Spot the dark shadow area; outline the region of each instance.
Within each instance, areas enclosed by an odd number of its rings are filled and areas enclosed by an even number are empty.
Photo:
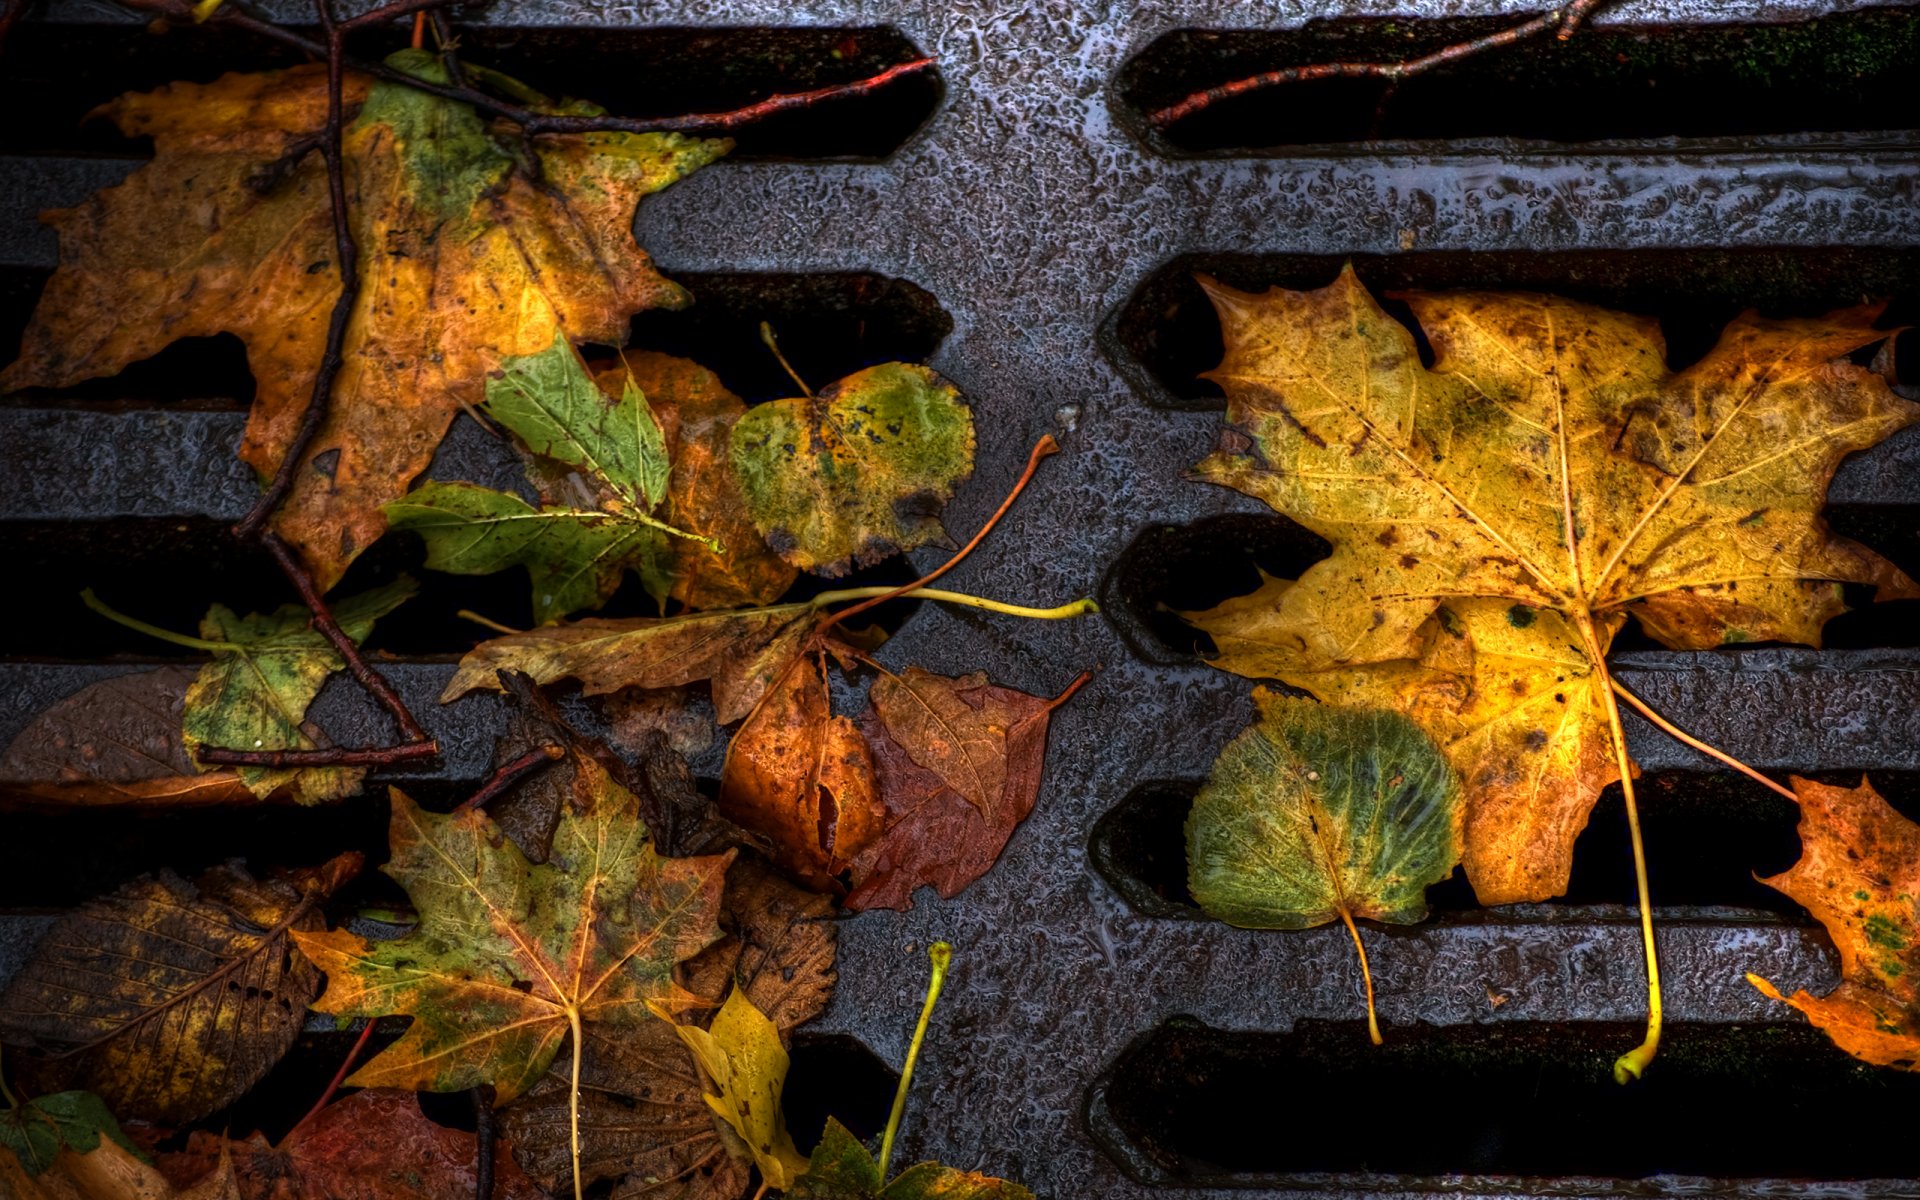
[[[456,25],[462,56],[554,96],[587,99],[620,116],[661,117],[729,111],[781,94],[862,80],[922,54],[902,33],[889,27],[618,28],[560,27],[506,28]],[[7,71],[0,73],[0,110],[34,117],[10,120],[0,127],[0,153],[146,154],[145,142],[121,137],[106,121],[86,121],[89,111],[125,92],[148,90],[173,81],[210,82],[226,73],[295,66],[307,60],[303,53],[245,33],[213,27],[153,33],[141,24],[22,23],[9,38]],[[934,67],[878,91],[785,113],[733,132],[735,159],[880,159],[893,152],[927,121],[944,91]],[[354,37],[350,52],[367,61],[406,46],[403,24]]]
[[[1908,8],[1855,11],[1794,23],[1673,26],[1588,26],[1564,43],[1549,35],[1449,64],[1394,85],[1380,79],[1325,79],[1285,84],[1233,97],[1150,135],[1152,141],[1177,152],[1200,154],[1370,142],[1431,143],[1490,138],[1557,143],[1685,138],[1747,139],[1768,135],[1913,129],[1911,82],[1920,67],[1920,22]],[[1117,104],[1143,132],[1151,129],[1147,115],[1199,91],[1269,71],[1308,64],[1404,61],[1519,24],[1517,16],[1467,20],[1344,19],[1313,21],[1296,30],[1182,30],[1163,35],[1123,66],[1114,83]]]
[[[1910,1112],[1920,1100],[1920,1076],[1866,1066],[1836,1050],[1822,1033],[1804,1024],[1668,1025],[1657,1068],[1630,1088],[1613,1082],[1610,1063],[1643,1032],[1626,1022],[1394,1027],[1381,1047],[1369,1047],[1363,1022],[1302,1021],[1291,1034],[1229,1032],[1180,1016],[1166,1021],[1125,1050],[1096,1088],[1121,1165],[1154,1181],[1254,1185],[1267,1177],[1311,1172],[1640,1178],[1663,1173],[1842,1181],[1911,1172]],[[1704,1114],[1745,1112],[1764,1095],[1767,1127],[1792,1134],[1729,1137],[1703,1124]],[[1421,1119],[1390,1124],[1356,1118],[1392,1097],[1445,1097],[1423,1105]]]
[[[843,1035],[808,1034],[804,1029],[795,1034],[790,1051],[791,1066],[781,1098],[787,1127],[803,1153],[809,1153],[822,1136],[829,1115],[837,1119],[861,1140],[874,1138],[883,1132],[900,1076],[857,1039]]]

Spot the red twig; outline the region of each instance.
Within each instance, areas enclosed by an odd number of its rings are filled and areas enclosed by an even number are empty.
[[[315,1118],[331,1100],[349,1073],[354,1063],[369,1041],[374,1028],[374,1020],[368,1019],[360,1035],[318,1101],[289,1131],[287,1137],[282,1139],[283,1143],[296,1131]]]
[[[297,555],[278,536],[268,533],[263,538],[264,543],[313,615],[312,626],[325,637],[342,657],[355,681],[390,713],[400,728],[404,740],[410,743],[432,743],[429,737],[388,683],[361,658],[357,645],[338,626],[318,588]]]
[[[387,766],[438,756],[439,750],[436,742],[426,741],[387,747],[363,749],[332,748],[281,750],[239,750],[216,747],[199,747],[194,757],[202,764],[290,769],[343,766]]]
[[[1449,46],[1417,58],[1394,62],[1337,62],[1288,67],[1247,77],[1190,94],[1179,102],[1149,114],[1149,121],[1163,129],[1225,100],[1275,86],[1331,78],[1380,78],[1395,82],[1416,76],[1438,67],[1557,30],[1558,39],[1566,41],[1593,12],[1611,0],[1573,0],[1517,26]]]
[[[565,756],[564,748],[556,744],[547,744],[528,751],[497,768],[476,792],[453,811],[462,812],[483,807],[531,771],[557,761]]]
[[[927,586],[952,569],[972,552],[997,525],[1009,510],[1034,476],[1041,461],[1059,452],[1060,447],[1051,434],[1046,434],[1035,444],[1024,470],[998,508],[966,545],[933,571],[890,592],[867,600],[832,614],[817,626],[814,636],[818,637],[846,619]]]

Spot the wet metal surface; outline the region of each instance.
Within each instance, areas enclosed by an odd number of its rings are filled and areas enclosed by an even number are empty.
[[[1115,112],[1108,84],[1124,60],[1163,33],[1183,27],[1296,26],[1319,15],[1520,15],[1531,6],[1500,0],[1246,3],[1242,0],[630,0],[521,0],[488,10],[490,25],[893,25],[940,64],[947,96],[925,129],[882,163],[721,163],[642,205],[638,235],[666,272],[875,270],[926,287],[954,318],[954,331],[930,361],[964,390],[979,416],[979,468],[947,514],[951,530],[972,531],[998,501],[1042,433],[1065,445],[993,540],[948,579],[953,587],[1032,604],[1090,595],[1141,528],[1260,508],[1252,500],[1180,479],[1213,440],[1218,415],[1157,407],[1121,373],[1102,326],[1153,270],[1182,253],[1385,254],[1412,247],[1474,251],[1920,243],[1920,153],[1898,137],[1869,144],[1573,148],[1532,145],[1371,153],[1353,146],[1286,157],[1171,158],[1146,149]],[[957,961],[921,1068],[902,1150],[1024,1180],[1044,1197],[1131,1200],[1174,1192],[1136,1179],[1091,1134],[1103,1121],[1094,1084],[1128,1044],[1177,1013],[1229,1028],[1271,1030],[1360,1012],[1359,977],[1343,930],[1266,934],[1134,913],[1088,865],[1092,826],[1142,780],[1197,778],[1249,715],[1246,683],[1196,664],[1152,663],[1132,652],[1106,621],[1034,624],[925,604],[879,657],[1053,695],[1086,666],[1099,677],[1055,718],[1044,790],[993,873],[949,902],[923,890],[911,913],[869,913],[841,927],[841,985],[820,1030],[852,1034],[892,1064],[904,1057],[930,940],[954,942]],[[1920,658],[1903,651],[1754,651],[1723,655],[1623,654],[1622,676],[1685,724],[1766,767],[1920,769]],[[1635,1021],[1644,1000],[1636,925],[1626,911],[1548,906],[1472,915],[1384,938],[1377,962],[1382,1022]],[[43,518],[119,514],[232,516],[244,508],[248,480],[219,449],[237,438],[238,413],[0,411],[6,512]],[[1661,926],[1670,1020],[1783,1021],[1740,977],[1759,969],[1783,987],[1826,987],[1834,970],[1823,936],[1762,913],[1671,913]],[[1194,1200],[1283,1195],[1684,1194],[1726,1186],[1676,1177],[1627,1182],[1427,1180],[1335,1176],[1180,1189]],[[0,269],[50,266],[51,239],[25,225],[33,208],[74,202],[124,165],[0,158]],[[402,692],[452,744],[443,773],[472,779],[500,718],[488,699],[440,710],[428,703],[447,666],[394,667]],[[1655,0],[1617,5],[1607,21],[1787,20],[1854,4]],[[1848,469],[1851,500],[1911,504],[1920,493],[1911,437]],[[0,665],[6,730],[84,675],[124,668]],[[344,743],[379,735],[357,698],[330,687],[317,718]],[[1691,755],[1635,725],[1632,749],[1652,769],[1698,767]],[[80,478],[35,472],[33,459],[82,442],[96,455]],[[1916,1195],[1920,1184],[1837,1184],[1805,1194]],[[480,446],[454,473],[497,469]],[[1741,1190],[1802,1194],[1801,1185],[1746,1183]],[[276,0],[265,8],[301,20],[305,6]],[[106,9],[62,3],[67,17]]]

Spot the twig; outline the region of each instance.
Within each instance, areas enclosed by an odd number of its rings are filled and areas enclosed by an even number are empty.
[[[348,26],[334,23],[329,0],[314,0],[327,41],[324,50],[328,64],[326,121],[319,143],[327,168],[331,213],[341,289],[332,309],[322,357],[302,420],[269,485],[254,506],[235,527],[236,535],[246,540],[260,534],[293,487],[294,478],[328,414],[334,385],[343,360],[344,339],[360,290],[357,245],[352,233],[346,192],[343,153],[343,40]],[[214,19],[230,10],[222,8]]]
[[[494,1163],[496,1140],[496,1127],[489,1085],[479,1085],[469,1090],[475,1110],[476,1140],[475,1200],[491,1200],[494,1190]]]
[[[652,118],[565,115],[540,112],[503,101],[476,89],[461,85],[431,83],[378,63],[343,57],[345,65],[370,76],[464,104],[517,125],[530,135],[605,132],[637,133],[727,131],[785,112],[811,107],[822,102],[868,94],[933,67],[933,59],[921,58],[902,63],[860,80],[793,93],[780,93],[744,107],[727,111]],[[223,6],[205,24],[223,24],[251,32],[318,56],[329,53],[326,44],[266,21]],[[193,18],[187,0],[118,0],[124,7],[186,22]],[[390,5],[385,19],[443,5],[448,0],[406,0],[404,5]],[[364,20],[355,17],[355,29]]]
[[[282,750],[240,750],[218,747],[198,747],[195,752],[195,760],[203,764],[293,769],[342,766],[389,766],[437,756],[440,752],[437,743],[428,741],[407,743],[395,746],[362,749],[332,748]]]
[[[996,526],[1009,510],[1033,477],[1040,462],[1061,449],[1051,434],[1046,434],[1038,441],[1031,452],[1025,469],[998,508],[967,544],[936,569],[914,581],[835,613],[823,621],[816,629],[815,636],[823,634],[842,621],[909,593],[920,591],[949,571],[969,555]]]
[[[361,1033],[317,1102],[288,1132],[287,1137],[282,1139],[283,1143],[302,1127],[315,1118],[329,1103],[349,1073],[353,1065],[369,1041],[374,1029],[374,1020],[368,1019]]]
[[[550,743],[528,751],[497,768],[476,792],[453,811],[457,813],[483,807],[531,771],[557,761],[566,755],[563,747]]]
[[[1396,83],[1444,65],[1519,42],[1555,30],[1560,41],[1568,39],[1591,14],[1611,0],[1573,0],[1517,26],[1449,46],[1417,58],[1394,62],[1336,62],[1289,67],[1258,74],[1192,93],[1181,101],[1151,113],[1148,120],[1163,129],[1202,111],[1223,100],[1280,85],[1334,78],[1382,78]]]
[[[432,741],[385,679],[365,662],[353,641],[338,626],[311,576],[299,558],[273,533],[265,533],[262,540],[313,615],[312,624],[333,646],[346,662],[349,671],[357,683],[393,716],[406,742],[433,745]]]
[[[1682,731],[1657,712],[1615,678],[1610,678],[1612,690],[1636,710],[1641,716],[1676,740],[1727,765],[1790,800],[1798,802],[1798,797],[1790,788],[1776,782],[1729,754]]]

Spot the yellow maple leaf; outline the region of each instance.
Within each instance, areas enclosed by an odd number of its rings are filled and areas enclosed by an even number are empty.
[[[362,287],[349,321],[331,409],[275,522],[276,531],[301,549],[323,588],[386,529],[381,505],[400,498],[425,467],[456,412],[483,402],[485,378],[505,359],[545,351],[559,333],[574,342],[623,343],[634,312],[685,305],[688,294],[658,273],[631,236],[635,204],[723,153],[730,143],[661,133],[540,136],[530,162],[510,132],[493,129],[469,106],[351,73],[343,89],[349,117],[343,141],[349,207]],[[232,332],[245,341],[257,391],[241,454],[264,478],[277,471],[307,408],[340,282],[326,173],[317,147],[327,105],[326,68],[318,64],[124,96],[102,109],[128,135],[154,138],[154,161],[78,207],[45,215],[61,238],[61,261],[23,338],[21,358],[0,375],[0,389],[59,387],[117,371],[181,338]],[[388,65],[443,82],[435,55],[403,50]]]

